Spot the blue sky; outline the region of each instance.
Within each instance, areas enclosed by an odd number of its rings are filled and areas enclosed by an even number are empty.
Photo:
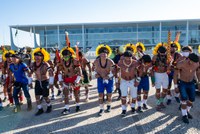
[[[97,0],[36,0],[0,0],[0,45],[5,44],[10,44],[9,25],[17,25],[40,24],[45,24],[68,23],[96,22],[112,22],[131,21],[154,20],[179,19],[200,19],[200,7],[199,9],[200,1],[198,0]],[[23,44],[21,45],[33,43],[25,37],[21,36],[14,40],[18,40],[18,43]]]

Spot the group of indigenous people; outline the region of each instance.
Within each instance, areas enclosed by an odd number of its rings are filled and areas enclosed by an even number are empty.
[[[97,57],[92,64],[90,62],[81,51],[76,52],[69,46],[64,47],[63,49],[57,52],[53,63],[50,58],[50,54],[43,48],[37,48],[33,50],[31,55],[29,50],[28,54],[23,51],[3,50],[3,61],[2,74],[3,92],[5,97],[2,101],[0,98],[0,110],[2,110],[2,102],[6,101],[8,95],[9,106],[14,105],[14,112],[19,112],[23,103],[23,95],[27,99],[27,111],[32,110],[32,99],[29,92],[33,82],[35,83],[34,89],[37,108],[36,116],[43,114],[44,110],[42,106],[42,102],[46,102],[45,113],[49,113],[53,110],[51,100],[55,99],[54,94],[55,86],[58,90],[58,96],[63,94],[62,98],[64,102],[63,109],[61,114],[66,115],[70,113],[70,108],[69,103],[73,92],[75,101],[75,111],[78,112],[81,110],[80,105],[80,88],[85,87],[85,102],[89,101],[89,83],[92,79],[92,71],[97,81],[97,86],[99,105],[100,109],[97,115],[101,116],[105,113],[111,112],[112,106],[112,96],[115,86],[115,90],[119,95],[117,100],[121,100],[121,116],[126,116],[127,112],[127,108],[130,104],[132,114],[136,112],[141,113],[148,108],[147,102],[150,86],[155,87],[156,107],[156,111],[162,111],[166,106],[171,104],[172,100],[172,95],[174,95],[175,99],[180,105],[179,109],[181,110],[183,123],[189,123],[189,119],[193,118],[190,112],[195,98],[195,90],[199,87],[200,74],[199,57],[195,54],[190,46],[185,46],[181,48],[179,43],[175,41],[170,43],[158,43],[153,50],[153,56],[145,54],[145,48],[143,43],[139,42],[135,45],[130,43],[118,49],[118,52],[113,59],[109,58],[112,53],[112,49],[108,45],[100,44],[96,49],[96,53]],[[52,98],[50,100],[50,90],[52,94]],[[174,92],[171,91],[171,87],[174,87]]]

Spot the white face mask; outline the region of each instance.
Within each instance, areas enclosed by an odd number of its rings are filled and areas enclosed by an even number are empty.
[[[189,56],[189,52],[182,52],[182,54],[184,57],[188,57]]]

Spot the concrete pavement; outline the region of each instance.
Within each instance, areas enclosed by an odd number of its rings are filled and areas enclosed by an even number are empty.
[[[194,108],[192,108],[191,112],[194,118],[195,119],[190,120],[190,124],[186,124],[182,123],[181,117],[181,113],[178,109],[178,105],[173,98],[172,104],[165,109],[161,112],[157,112],[154,107],[155,107],[155,89],[151,88],[150,92],[150,96],[148,101],[149,109],[139,114],[137,113],[133,115],[130,111],[130,105],[128,108],[128,112],[126,117],[121,117],[121,102],[116,100],[117,96],[116,92],[113,96],[112,111],[109,113],[105,113],[101,118],[97,114],[99,110],[97,89],[96,88],[96,80],[93,80],[91,84],[94,86],[90,90],[90,101],[86,103],[82,101],[81,104],[81,111],[77,113],[75,111],[75,107],[74,100],[70,101],[71,113],[68,115],[63,116],[61,113],[63,109],[64,103],[60,102],[60,97],[53,101],[52,100],[53,107],[53,111],[48,114],[45,113],[37,117],[33,116],[36,111],[36,106],[35,102],[33,89],[30,90],[33,99],[34,105],[33,103],[34,109],[30,112],[26,112],[26,103],[22,107],[22,112],[16,114],[12,112],[12,107],[5,107],[3,111],[0,111],[0,133],[16,133],[23,134],[27,133],[34,134],[56,133],[61,134],[61,133],[84,134],[103,134],[118,133],[129,134],[156,133],[193,133],[195,134],[200,133],[200,117],[199,119],[200,111],[200,96],[196,95],[196,100],[194,104]],[[84,89],[81,89],[81,99],[84,100]],[[43,102],[44,109],[46,110],[46,106]],[[8,103],[4,103],[5,106]]]

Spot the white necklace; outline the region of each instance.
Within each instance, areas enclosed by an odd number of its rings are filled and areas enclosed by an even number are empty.
[[[125,60],[123,60],[123,64],[127,67],[125,72],[130,72],[128,71],[130,66],[131,66],[132,62],[132,59],[130,63],[131,64],[127,64],[126,65]]]

